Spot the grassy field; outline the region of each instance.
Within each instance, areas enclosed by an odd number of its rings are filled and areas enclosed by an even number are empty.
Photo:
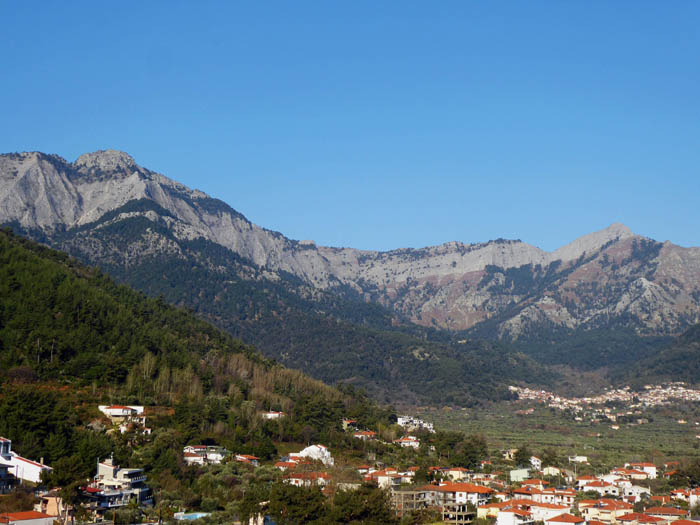
[[[610,423],[577,422],[563,412],[541,405],[508,402],[491,405],[488,409],[438,410],[426,410],[419,415],[435,423],[438,428],[482,434],[486,437],[491,450],[517,448],[526,445],[535,453],[540,453],[546,448],[553,448],[560,458],[576,454],[588,456],[592,464],[604,468],[628,460],[663,462],[675,459],[681,460],[700,457],[700,427],[694,423],[700,420],[700,407],[696,405],[653,409],[638,417],[649,418],[649,423],[633,425],[620,425],[620,430],[612,430]],[[515,412],[533,406],[534,413],[520,416]],[[678,424],[679,419],[686,419],[688,424]]]

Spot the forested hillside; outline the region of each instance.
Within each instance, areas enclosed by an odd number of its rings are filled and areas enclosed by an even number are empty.
[[[665,381],[683,381],[693,384],[700,382],[700,325],[695,325],[674,341],[664,348],[629,367],[616,370],[615,379],[621,382],[628,382],[637,386]]]
[[[322,523],[349,522],[356,518],[375,523],[398,523],[384,491],[363,485],[355,493],[339,491],[332,497],[326,498],[318,488],[306,489],[281,484],[282,473],[270,465],[284,453],[318,441],[327,445],[342,466],[332,471],[335,479],[361,481],[353,465],[372,457],[389,464],[420,465],[423,473],[440,458],[471,468],[488,454],[483,438],[455,433],[418,433],[426,443],[417,452],[389,444],[402,434],[392,409],[380,407],[352,387],[333,388],[273,362],[214,327],[187,312],[118,285],[96,269],[88,268],[66,255],[13,235],[8,229],[0,230],[0,435],[11,439],[13,450],[29,458],[41,458],[54,469],[44,480],[49,487],[61,487],[60,495],[75,508],[79,519],[85,511],[82,487],[95,473],[96,462],[109,456],[122,466],[143,468],[155,497],[155,508],[122,507],[114,516],[122,523],[138,523],[145,511],[153,518],[171,520],[174,510],[184,508],[212,512],[210,523],[225,523],[259,512],[261,501],[269,502],[268,512],[288,524],[312,515]],[[234,461],[202,468],[185,465],[181,451],[185,444],[220,445],[235,453],[256,455],[265,465],[257,468]],[[115,403],[145,405],[152,434],[142,433],[138,427],[116,432],[96,406]],[[382,441],[368,444],[343,431],[342,419],[354,419],[356,427],[376,429]],[[284,411],[284,418],[265,421],[260,412],[268,410]],[[407,523],[422,523],[421,517],[411,517]]]
[[[316,289],[291,274],[281,272],[275,275],[220,245],[200,237],[189,240],[178,239],[164,221],[170,214],[149,199],[131,202],[91,223],[55,235],[53,242],[85,262],[98,261],[104,271],[119,281],[167,302],[185,307],[233,335],[258,348],[266,355],[289,367],[301,370],[328,383],[347,382],[368,390],[376,398],[395,403],[451,403],[469,406],[487,400],[505,399],[510,396],[507,386],[512,383],[551,384],[557,376],[530,358],[501,344],[468,338],[461,345],[447,332],[416,325],[376,303],[368,303],[351,287],[330,291]],[[150,250],[150,244],[157,244],[162,249]],[[27,232],[41,239],[39,232]]]
[[[369,402],[366,397],[346,389],[345,393],[274,363],[219,330],[183,311],[115,284],[97,270],[87,268],[67,256],[16,237],[6,230],[0,232],[0,421],[0,434],[10,438],[21,452],[52,461],[79,452],[82,442],[76,436],[76,423],[87,416],[97,417],[97,401],[176,406],[174,425],[182,425],[183,440],[215,434],[220,441],[267,457],[274,453],[271,437],[299,441],[309,434],[332,441],[330,434],[339,428],[340,417],[352,417],[368,425],[387,424],[389,414]],[[282,424],[259,425],[255,417],[256,410],[285,410],[292,415]],[[93,454],[84,463],[93,468]],[[82,406],[90,400],[94,405]]]

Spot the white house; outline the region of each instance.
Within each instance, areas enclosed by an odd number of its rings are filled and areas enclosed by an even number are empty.
[[[119,429],[122,434],[133,428],[135,425],[139,425],[143,428],[139,431],[143,434],[151,434],[151,429],[146,427],[146,417],[144,414],[144,407],[136,405],[127,406],[123,405],[98,405],[98,409],[110,419],[113,424],[119,425]]]
[[[601,480],[597,480],[586,484],[584,491],[593,491],[597,492],[602,497],[611,496],[616,497],[620,495],[620,490],[617,486],[607,482]]]
[[[449,503],[460,505],[470,503],[476,507],[486,504],[491,494],[495,492],[493,489],[472,483],[458,482],[456,483],[445,483],[438,486],[431,487],[424,489],[431,493],[429,498],[433,500],[433,504],[442,505]]]
[[[203,466],[206,462],[204,456],[196,453],[190,452],[183,452],[183,458],[186,464],[191,465],[199,465]]]
[[[189,464],[198,464],[202,465],[209,464],[220,464],[229,453],[224,447],[218,446],[196,445],[191,445],[184,447],[183,452],[184,460]],[[199,456],[199,459],[194,456]]]
[[[39,463],[20,456],[11,450],[11,440],[0,437],[0,462],[7,466],[7,470],[9,474],[13,474],[16,478],[35,483],[40,483],[42,471],[50,472],[53,469],[43,463],[43,458]]]
[[[496,520],[496,525],[533,525],[535,521],[531,512],[518,508],[508,508],[499,511]]]
[[[409,431],[421,429],[425,429],[432,433],[434,432],[434,424],[427,422],[413,416],[397,416],[397,424],[409,430]]]
[[[651,492],[649,488],[635,485],[625,486],[620,488],[622,494],[627,499],[634,499],[635,503],[640,501],[646,497],[651,497]]]
[[[280,419],[286,415],[284,412],[273,411],[269,411],[267,412],[263,412],[260,416],[264,419],[271,420]]]
[[[542,463],[541,459],[535,456],[531,456],[530,461],[531,466],[535,469],[535,470],[540,471],[542,467]]]
[[[648,475],[649,479],[657,479],[657,468],[655,464],[646,462],[634,462],[632,463],[626,463],[624,467],[638,470],[642,470]]]
[[[109,417],[112,418],[129,418],[135,416],[142,415],[144,411],[144,407],[135,405],[131,406],[119,405],[98,405],[99,410]]]
[[[547,503],[532,502],[524,509],[531,511],[534,521],[545,521],[562,514],[571,511],[571,507],[566,505],[549,504]]]
[[[324,486],[331,480],[328,474],[324,472],[300,472],[298,473],[289,473],[284,476],[283,482],[289,484],[299,487]]]
[[[569,463],[588,463],[588,459],[587,456],[576,455],[574,456],[569,456],[568,459]]]
[[[334,460],[328,448],[320,444],[312,445],[305,448],[300,452],[290,455],[290,460],[297,457],[302,458],[307,458],[320,461],[327,466],[331,466],[334,464]]]
[[[403,481],[403,476],[393,469],[389,469],[385,470],[371,472],[364,476],[364,481],[375,481],[380,488],[394,488],[399,486]]]
[[[414,436],[409,435],[393,441],[393,443],[405,448],[408,447],[416,448],[417,449],[420,445],[420,441]]]
[[[688,500],[689,506],[690,508],[694,508],[700,505],[700,488],[696,488],[688,491]]]

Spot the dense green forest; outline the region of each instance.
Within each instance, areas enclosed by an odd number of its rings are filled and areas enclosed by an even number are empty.
[[[393,523],[385,493],[368,485],[355,494],[339,492],[332,498],[319,497],[319,490],[280,486],[281,472],[266,465],[257,469],[235,462],[204,468],[185,466],[181,453],[184,444],[219,444],[234,452],[253,454],[265,461],[277,458],[281,448],[287,450],[313,442],[322,442],[346,462],[366,461],[368,452],[385,463],[399,466],[420,465],[426,473],[428,465],[443,461],[471,468],[488,454],[484,439],[452,432],[422,433],[423,446],[417,452],[379,443],[365,444],[341,429],[341,418],[354,418],[360,427],[377,429],[387,441],[401,435],[392,409],[380,407],[349,384],[336,389],[277,364],[190,313],[116,284],[97,269],[87,268],[74,259],[2,230],[0,234],[0,434],[13,440],[13,450],[32,458],[42,457],[55,468],[45,483],[62,488],[61,494],[80,509],[79,485],[93,475],[96,461],[111,454],[120,465],[145,468],[156,497],[155,515],[169,517],[177,507],[214,512],[211,522],[224,522],[255,512],[263,501],[269,502],[265,512],[278,518],[278,523],[293,523],[302,512],[312,511],[309,521],[330,523],[377,515],[381,523]],[[97,405],[101,403],[146,404],[153,433],[149,436],[135,431],[108,434]],[[258,413],[270,409],[285,411],[286,418],[264,421]],[[141,511],[131,508],[120,511],[124,522],[134,522]],[[412,516],[410,523],[420,523],[420,516]]]

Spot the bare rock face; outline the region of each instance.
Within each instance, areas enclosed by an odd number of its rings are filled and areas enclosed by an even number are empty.
[[[0,222],[13,225],[45,240],[72,237],[65,246],[81,245],[97,262],[108,253],[93,239],[88,241],[83,232],[95,231],[138,216],[166,228],[175,239],[206,239],[222,246],[271,274],[289,272],[316,289],[332,290],[341,285],[349,286],[366,297],[398,311],[418,324],[460,330],[489,325],[501,337],[514,338],[543,326],[598,327],[621,323],[643,334],[677,334],[690,324],[700,322],[700,248],[684,248],[668,243],[662,244],[637,235],[620,223],[584,236],[551,253],[519,241],[499,240],[476,244],[453,242],[431,247],[380,252],[318,246],[312,241],[295,241],[255,225],[222,202],[137,165],[133,158],[124,152],[109,150],[81,155],[73,164],[57,156],[33,152],[0,156]],[[177,255],[177,245],[151,230],[131,246],[138,246],[128,258],[156,252]],[[150,209],[133,205],[140,202],[152,203]],[[109,257],[120,256],[112,250]]]
[[[132,157],[126,153],[109,149],[111,150],[103,150],[92,153],[87,153],[80,156],[73,164],[75,168],[84,173],[104,172],[108,174],[118,172],[138,171],[138,167]]]

